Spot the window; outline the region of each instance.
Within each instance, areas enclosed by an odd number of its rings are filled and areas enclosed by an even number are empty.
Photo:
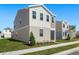
[[[46,15],[46,19],[49,23],[49,15]]]
[[[43,29],[40,29],[40,35],[42,38],[43,34]]]
[[[20,23],[21,25],[21,20]]]
[[[16,27],[14,24],[14,29]]]
[[[43,13],[40,13],[40,20],[43,20]]]
[[[35,19],[36,19],[36,11],[32,11],[32,18]]]
[[[63,24],[64,29],[65,28],[65,24]]]
[[[54,23],[54,18],[52,16],[52,23]]]
[[[67,32],[65,32],[65,37],[67,34]]]

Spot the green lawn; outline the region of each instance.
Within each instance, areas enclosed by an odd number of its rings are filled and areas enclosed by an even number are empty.
[[[46,46],[55,44],[57,43],[51,43],[53,42],[49,43],[43,43],[37,44],[34,46],[29,46],[27,45],[23,42],[11,39],[1,39],[0,42],[0,52],[15,51],[16,50],[26,49],[36,47]]]
[[[57,42],[63,43],[68,42],[79,41],[79,38],[76,37],[70,40],[57,40]]]
[[[72,48],[79,47],[79,43],[75,44],[74,44],[66,46],[55,48],[44,50],[35,52],[24,54],[25,55],[48,55],[52,54],[63,51],[67,50]]]

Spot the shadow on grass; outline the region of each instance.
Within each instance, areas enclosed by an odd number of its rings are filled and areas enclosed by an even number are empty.
[[[24,42],[22,41],[17,40],[10,38],[6,40],[17,42]]]
[[[17,40],[10,38],[6,39],[13,42],[19,42],[25,45],[29,46],[30,45],[26,42],[22,42],[24,41]]]

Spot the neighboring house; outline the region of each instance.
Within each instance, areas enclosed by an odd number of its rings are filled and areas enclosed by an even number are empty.
[[[75,37],[76,35],[76,26],[74,25],[69,25],[69,34],[71,39]]]
[[[76,34],[77,37],[79,37],[79,31],[77,31]]]
[[[29,42],[30,39],[29,38],[31,32],[33,32],[35,39],[36,43],[45,42],[55,42],[56,40],[56,32],[55,25],[56,27],[55,22],[55,15],[51,12],[43,5],[36,5],[32,6],[27,7],[29,8],[19,10],[17,13],[14,23],[14,28],[13,37],[12,35],[13,39],[20,40],[25,42]]]
[[[56,21],[56,39],[58,40],[63,39],[67,39],[69,27],[67,22],[63,21]]]
[[[2,32],[4,38],[11,38],[12,36],[12,30],[9,28],[5,28]]]
[[[0,38],[2,38],[2,34],[0,30]]]

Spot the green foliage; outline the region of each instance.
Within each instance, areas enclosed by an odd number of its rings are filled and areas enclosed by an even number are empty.
[[[30,45],[33,46],[35,45],[35,38],[32,32],[30,34]]]
[[[66,40],[70,40],[70,36],[69,33]]]

